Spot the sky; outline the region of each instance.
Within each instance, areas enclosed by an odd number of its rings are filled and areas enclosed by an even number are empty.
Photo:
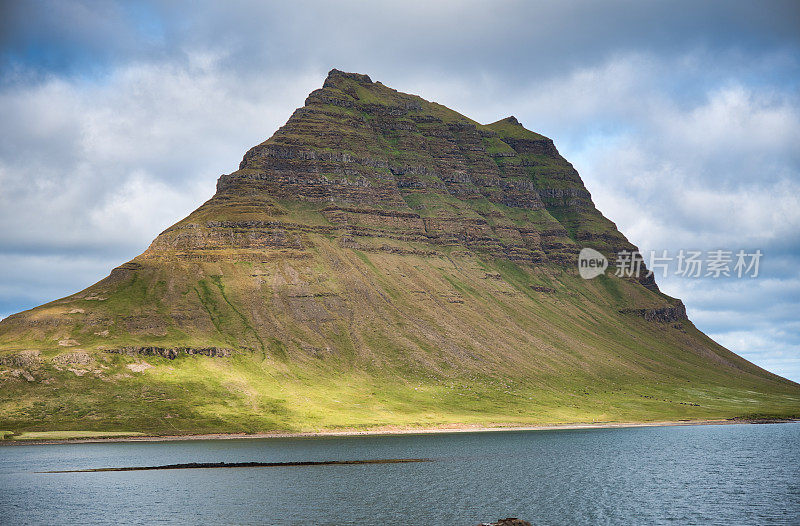
[[[800,26],[800,3],[793,1],[615,1],[531,2],[513,1],[295,2],[198,1],[192,2],[28,1],[0,0],[0,317],[79,291],[108,274],[110,269],[142,252],[157,234],[212,196],[218,175],[234,171],[246,150],[270,136],[323,80],[331,68],[364,73],[400,91],[419,94],[485,123],[514,114],[526,127],[553,138],[560,152],[577,167],[598,208],[643,252],[691,250],[762,251],[758,276],[738,278],[656,276],[662,290],[683,300],[694,323],[718,342],[770,371],[800,382]]]

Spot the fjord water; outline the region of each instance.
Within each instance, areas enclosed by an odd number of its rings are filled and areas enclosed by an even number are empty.
[[[773,425],[732,425],[385,436],[83,444],[0,447],[0,524],[84,524],[116,522],[126,524],[432,524],[472,525],[513,515],[540,524],[800,524],[800,423]],[[430,463],[237,468],[45,474],[36,471],[171,464],[194,462],[277,462],[393,458],[435,458]]]

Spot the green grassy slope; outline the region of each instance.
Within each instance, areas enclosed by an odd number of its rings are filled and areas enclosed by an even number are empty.
[[[392,90],[361,76],[335,72],[271,139],[248,151],[238,171],[220,178],[217,195],[158,237],[144,254],[112,271],[109,277],[81,292],[0,321],[0,429],[21,433],[50,431],[176,433],[286,431],[403,426],[669,420],[755,416],[800,417],[800,386],[762,370],[713,342],[682,316],[650,322],[635,311],[680,309],[680,302],[659,292],[653,281],[603,276],[587,282],[577,275],[576,253],[588,245],[612,257],[617,250],[636,248],[595,208],[577,173],[547,138],[523,128],[513,117],[483,126],[440,105]],[[156,346],[162,355],[147,355]]]
[[[158,269],[140,269],[104,299],[69,299],[45,307],[67,312],[107,305],[115,326],[124,326],[129,311],[145,296],[155,312],[164,303],[206,309],[208,325],[195,327],[165,326],[125,335],[123,343],[171,346],[214,345],[240,348],[232,357],[180,356],[174,359],[94,352],[106,336],[89,335],[77,320],[69,334],[80,339],[88,357],[68,359],[84,352],[58,346],[59,334],[33,334],[12,344],[21,350],[52,342],[26,370],[33,380],[5,375],[0,400],[0,427],[17,431],[67,429],[158,433],[239,432],[373,427],[383,425],[424,426],[455,423],[538,423],[735,417],[756,414],[796,417],[800,398],[796,385],[769,375],[707,339],[687,321],[676,324],[651,323],[618,310],[652,291],[612,277],[587,283],[573,276],[526,269],[507,261],[487,261],[468,256],[422,256],[348,250],[320,238],[319,258],[256,263],[197,264],[173,273]],[[537,292],[530,285],[552,288],[557,292]]]

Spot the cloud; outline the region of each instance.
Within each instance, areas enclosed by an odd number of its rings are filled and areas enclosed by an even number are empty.
[[[227,78],[219,67],[220,57],[193,56],[182,63],[133,64],[114,71],[101,82],[55,77],[41,83],[10,87],[0,91],[0,121],[17,124],[0,128],[0,216],[5,227],[0,233],[0,252],[22,250],[45,251],[49,249],[105,252],[109,246],[134,256],[133,248],[141,250],[156,232],[182,217],[211,195],[218,175],[234,170],[246,149],[268,137],[303,100],[307,91],[319,81],[315,76],[300,74],[284,79],[263,78],[254,86],[241,86]],[[157,205],[139,209],[153,212],[147,220],[136,216],[125,199],[137,199],[145,195],[157,196]],[[131,224],[156,228],[148,233],[146,228],[130,229]]]
[[[782,331],[776,330],[767,330],[757,332],[744,330],[715,333],[710,331],[709,336],[724,346],[730,349],[737,349],[740,355],[768,370],[779,370],[783,376],[797,381],[800,376],[800,343],[787,343],[787,336],[791,336]]]
[[[127,238],[150,240],[159,232],[176,221],[176,212],[182,210],[192,211],[197,205],[214,192],[207,184],[196,184],[188,192],[180,190],[164,182],[155,179],[145,172],[134,172],[125,181],[119,189],[107,195],[104,201],[88,211],[90,223],[96,236],[112,237],[127,230]]]
[[[103,257],[92,254],[88,255],[60,254],[47,255],[35,254],[10,254],[0,253],[0,271],[3,277],[0,281],[0,319],[6,316],[51,300],[79,291],[106,276],[112,268],[120,264],[119,256],[115,254]]]

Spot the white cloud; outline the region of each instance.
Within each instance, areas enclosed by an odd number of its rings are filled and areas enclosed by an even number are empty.
[[[743,357],[771,371],[779,370],[781,375],[796,381],[800,376],[800,344],[787,344],[784,340],[785,336],[781,334],[773,334],[769,331],[756,332],[752,331],[730,331],[717,333],[710,332],[709,336],[724,346],[735,351]]]
[[[143,172],[137,171],[130,175],[122,184],[119,189],[107,195],[104,202],[89,210],[90,227],[97,236],[111,237],[125,231],[128,240],[146,243],[153,239],[155,235],[186,215],[214,193],[214,187],[206,181],[199,181],[193,185],[183,185],[183,189],[178,189]]]
[[[181,218],[213,194],[214,183],[220,174],[235,170],[245,150],[267,138],[303,102],[306,93],[320,82],[318,75],[300,73],[288,78],[263,77],[245,86],[229,78],[223,70],[225,54],[196,53],[179,63],[142,63],[123,66],[99,81],[53,77],[36,84],[13,85],[0,90],[0,121],[16,124],[0,128],[0,220],[4,227],[0,232],[0,246],[6,251],[35,250],[77,250],[107,253],[110,249],[130,257],[141,251],[157,232]]]

